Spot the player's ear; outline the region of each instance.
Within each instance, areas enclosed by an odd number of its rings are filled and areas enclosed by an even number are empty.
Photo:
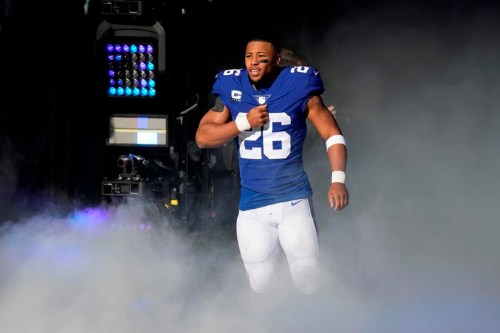
[[[281,60],[281,55],[278,53],[276,56],[276,65],[278,65],[279,67]]]

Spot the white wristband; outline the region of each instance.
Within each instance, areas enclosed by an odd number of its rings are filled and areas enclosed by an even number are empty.
[[[344,171],[334,171],[332,172],[331,183],[340,183],[344,184],[345,182],[346,175]]]
[[[240,132],[251,129],[251,126],[246,116],[246,114],[241,114],[237,116],[235,120],[235,123]]]
[[[341,144],[346,145],[345,138],[341,135],[332,135],[334,136],[330,136],[326,141],[326,148],[327,152],[328,150],[332,145],[337,144]]]

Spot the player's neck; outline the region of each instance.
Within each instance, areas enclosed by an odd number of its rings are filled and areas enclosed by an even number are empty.
[[[257,91],[261,89],[268,89],[273,83],[278,75],[280,71],[276,71],[272,73],[271,73],[257,82],[252,82],[252,84],[253,88]]]

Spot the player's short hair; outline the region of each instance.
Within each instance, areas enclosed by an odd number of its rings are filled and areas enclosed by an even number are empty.
[[[248,35],[246,39],[247,43],[253,41],[262,41],[271,43],[275,49],[277,53],[280,53],[282,48],[281,43],[281,41],[278,35],[272,32],[266,31],[254,31]]]

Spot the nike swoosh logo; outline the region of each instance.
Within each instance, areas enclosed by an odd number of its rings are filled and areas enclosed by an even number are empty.
[[[291,205],[294,206],[301,202],[302,201],[304,200],[302,199],[303,200],[294,201],[296,202],[292,201],[291,200]]]

